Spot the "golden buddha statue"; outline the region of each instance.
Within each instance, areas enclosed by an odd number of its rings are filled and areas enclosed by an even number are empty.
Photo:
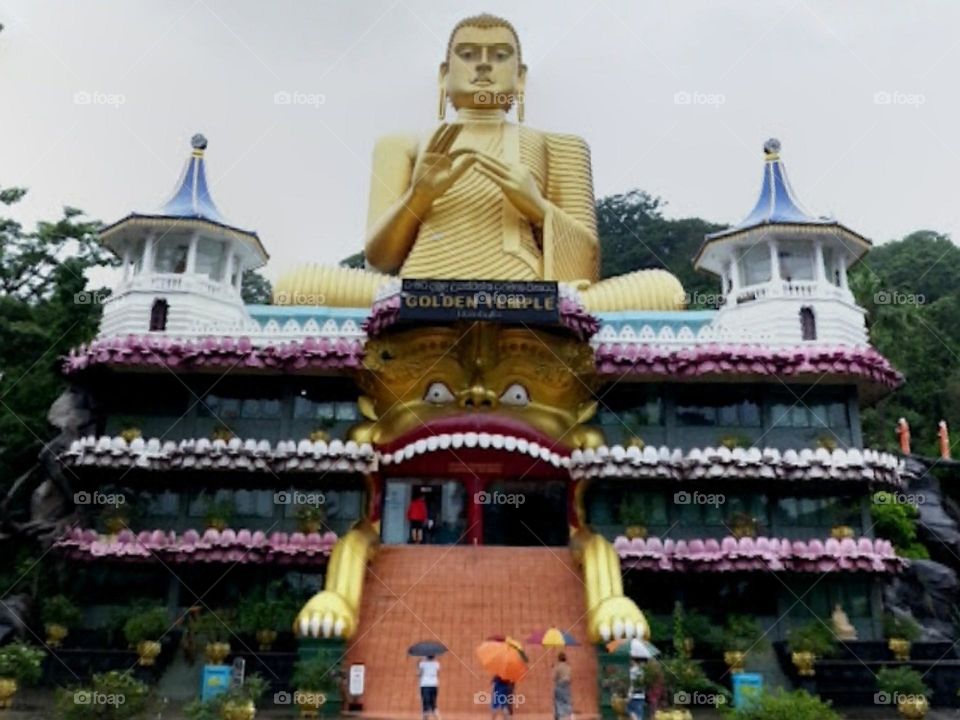
[[[544,132],[506,121],[507,112],[515,105],[522,124],[526,75],[518,36],[510,22],[487,14],[461,20],[450,34],[446,60],[440,67],[440,124],[426,140],[405,136],[389,136],[378,140],[374,152],[365,254],[367,269],[313,266],[302,267],[278,281],[275,296],[276,303],[365,307],[371,305],[378,288],[393,274],[408,278],[518,280],[554,280],[575,286],[588,310],[670,310],[683,308],[683,288],[673,275],[663,270],[645,270],[599,282],[599,253],[589,147],[579,136]],[[456,123],[443,123],[448,103],[457,110]]]

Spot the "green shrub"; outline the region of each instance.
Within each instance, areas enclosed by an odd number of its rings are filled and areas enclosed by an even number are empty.
[[[819,657],[830,657],[836,650],[837,640],[831,629],[821,621],[815,620],[806,624],[789,630],[787,634],[787,640],[789,648],[792,652],[809,652]]]
[[[725,705],[729,699],[729,693],[725,688],[709,680],[705,674],[699,662],[688,658],[678,657],[663,660],[658,663],[662,669],[666,699],[671,700],[679,694],[688,694],[714,695],[717,699],[717,705]]]
[[[927,548],[917,541],[917,528],[919,512],[915,506],[905,502],[900,502],[896,496],[886,491],[880,491],[873,495],[870,510],[875,532],[878,537],[889,540],[894,546],[898,554],[904,557],[924,559],[930,557]]]
[[[728,708],[724,710],[724,716],[730,720],[842,720],[841,716],[832,709],[830,704],[802,690],[791,692],[780,690],[773,693],[764,693],[752,707],[733,710]]]
[[[235,614],[232,610],[218,609],[200,614],[190,620],[190,627],[195,636],[207,643],[218,642],[228,642],[233,635],[235,620]]]
[[[884,636],[889,639],[894,638],[906,639],[911,642],[915,641],[920,637],[922,630],[919,624],[911,617],[901,617],[889,613],[884,615],[883,620],[883,628]]]
[[[42,603],[41,612],[42,621],[46,624],[58,624],[70,628],[74,627],[79,624],[81,617],[81,613],[79,609],[70,599],[63,595],[55,595],[48,598]]]
[[[130,672],[112,671],[94,675],[90,685],[61,691],[57,693],[56,706],[57,716],[63,720],[126,720],[143,716],[147,711],[150,704],[150,690],[147,685],[135,679]]]
[[[920,673],[906,666],[892,668],[883,668],[877,674],[877,686],[880,691],[887,694],[891,697],[908,695],[917,696],[929,696],[930,690],[924,683]]]
[[[15,642],[0,648],[0,677],[4,677],[16,679],[18,683],[26,685],[34,684],[39,681],[42,673],[42,661],[46,654],[42,649],[20,642]]]
[[[260,630],[289,631],[292,627],[298,608],[289,599],[277,599],[265,600],[254,598],[245,598],[237,607],[237,625],[240,630],[246,633],[253,634]]]
[[[230,689],[226,692],[204,702],[197,699],[184,706],[183,712],[188,720],[222,720],[223,714],[223,706],[230,701],[251,701],[256,705],[265,693],[268,686],[266,679],[258,673],[254,673],[245,677],[243,684],[239,687]]]
[[[134,646],[143,641],[158,641],[171,627],[167,609],[161,606],[153,608],[136,613],[127,619],[123,627],[124,636],[129,644]]]
[[[761,652],[766,649],[768,644],[758,621],[750,615],[728,615],[725,625],[720,627],[714,624],[708,634],[708,643],[713,647],[721,651]]]
[[[322,657],[318,656],[305,660],[301,660],[296,663],[291,682],[292,687],[297,690],[325,693],[335,692],[339,687],[339,669],[336,664],[331,664]]]

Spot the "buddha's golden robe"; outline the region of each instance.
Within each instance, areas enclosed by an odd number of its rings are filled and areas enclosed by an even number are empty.
[[[548,206],[542,227],[536,227],[511,204],[497,185],[472,167],[435,201],[421,222],[411,248],[399,269],[385,266],[375,257],[368,258],[369,270],[307,266],[281,279],[275,292],[279,304],[321,304],[337,306],[370,306],[378,288],[390,276],[379,273],[395,271],[402,277],[443,279],[552,280],[579,284],[588,308],[595,311],[627,309],[675,309],[682,306],[682,288],[673,276],[663,271],[643,271],[598,283],[599,253],[589,147],[579,136],[543,132],[478,113],[461,110],[457,122],[463,126],[452,150],[479,150],[512,165],[522,164],[531,171]],[[379,140],[375,150],[367,227],[373,227],[408,192],[422,145],[416,138],[393,136]]]

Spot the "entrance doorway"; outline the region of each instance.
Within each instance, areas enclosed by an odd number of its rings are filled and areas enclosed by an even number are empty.
[[[501,481],[488,484],[485,491],[477,497],[482,504],[483,545],[532,546],[562,546],[567,544],[569,539],[567,516],[567,481],[537,481]]]
[[[419,479],[391,479],[385,483],[381,530],[381,541],[386,544],[404,544],[410,542],[410,523],[407,519],[407,510],[414,496],[422,496],[426,504],[428,521],[423,533],[423,544],[455,544],[463,541],[466,525],[466,493],[463,484],[458,480]]]

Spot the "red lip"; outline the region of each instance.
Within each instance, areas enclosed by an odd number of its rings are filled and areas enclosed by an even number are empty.
[[[524,439],[538,444],[564,456],[569,455],[570,449],[561,442],[550,437],[541,431],[516,419],[493,413],[468,413],[432,420],[413,429],[388,443],[377,447],[384,452],[393,452],[420,439],[439,435],[470,432],[496,434]]]

